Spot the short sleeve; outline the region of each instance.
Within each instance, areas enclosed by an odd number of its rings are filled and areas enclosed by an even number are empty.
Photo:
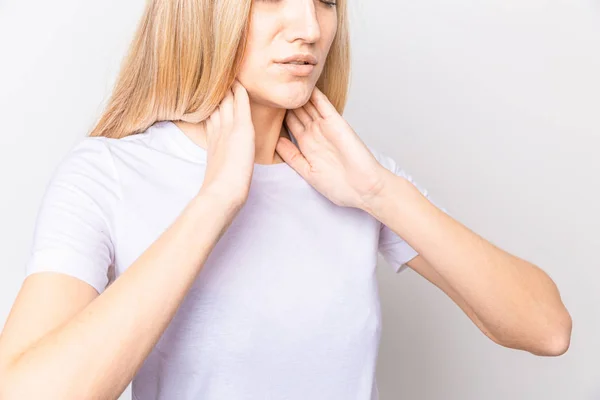
[[[119,196],[119,184],[111,153],[105,137],[85,137],[70,150],[54,171],[44,193],[36,218],[29,258],[26,267],[26,276],[39,272],[48,271],[66,274],[86,282],[92,286],[100,293],[105,289],[108,283],[108,269],[114,262],[114,250],[112,234],[114,208]]]
[[[383,223],[381,225],[378,246],[379,251],[386,261],[398,273],[408,268],[407,262],[414,258],[419,254],[408,243]],[[404,178],[414,185],[430,202],[445,213],[448,214],[447,210],[439,205],[430,195],[427,189],[415,182],[411,175],[401,168],[393,158],[368,146],[371,151],[379,162],[386,168],[396,175]]]

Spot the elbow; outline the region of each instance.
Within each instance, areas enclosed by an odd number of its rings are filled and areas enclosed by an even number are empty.
[[[552,326],[545,329],[542,338],[537,341],[537,346],[532,350],[529,351],[535,355],[553,357],[560,356],[566,353],[570,346],[572,327],[572,317],[566,311],[564,315]]]
[[[555,357],[560,356],[566,353],[570,346],[572,326],[572,319],[566,310],[560,317],[555,318],[551,321],[546,319],[543,323],[537,323],[526,327],[520,324],[518,329],[509,336],[500,337],[494,341],[504,347],[526,351],[537,356]]]

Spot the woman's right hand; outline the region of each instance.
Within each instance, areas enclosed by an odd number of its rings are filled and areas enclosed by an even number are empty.
[[[225,202],[229,202],[234,207],[241,207],[245,202],[249,192],[255,160],[255,134],[247,91],[236,79],[220,104],[204,122],[207,141],[207,164],[205,176],[200,193],[212,195]]]

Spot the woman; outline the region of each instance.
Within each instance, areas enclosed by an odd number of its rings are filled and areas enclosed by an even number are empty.
[[[374,375],[380,331],[379,300],[374,272],[377,250],[399,271],[411,267],[450,296],[488,337],[502,345],[541,355],[560,355],[568,348],[572,321],[552,280],[536,266],[499,249],[467,229],[430,201],[426,193],[391,158],[365,145],[342,117],[349,75],[348,39],[345,1],[305,0],[175,0],[149,2],[107,108],[94,130],[71,151],[56,170],[40,208],[26,277],[0,339],[0,398],[5,399],[56,399],[117,398],[132,379],[134,399],[377,399]]]

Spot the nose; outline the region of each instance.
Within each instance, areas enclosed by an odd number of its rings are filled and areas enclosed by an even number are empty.
[[[285,25],[286,29],[286,37],[289,42],[293,42],[299,40],[311,43],[317,42],[321,38],[321,33],[317,13],[314,2],[314,0],[298,0],[286,2],[288,6],[285,13],[286,17]]]

